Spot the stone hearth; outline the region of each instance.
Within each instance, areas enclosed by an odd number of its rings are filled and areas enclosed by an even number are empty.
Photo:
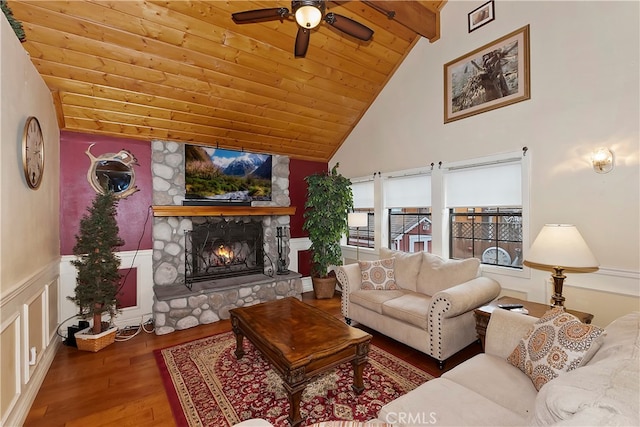
[[[200,324],[206,324],[229,318],[229,310],[236,307],[251,305],[286,297],[292,296],[300,299],[302,292],[302,282],[300,273],[291,272],[286,275],[275,275],[271,277],[260,274],[222,279],[218,282],[224,282],[228,286],[220,286],[213,290],[207,289],[207,282],[195,283],[191,291],[184,286],[154,286],[155,295],[154,312],[156,327],[156,334],[160,335],[196,326]]]

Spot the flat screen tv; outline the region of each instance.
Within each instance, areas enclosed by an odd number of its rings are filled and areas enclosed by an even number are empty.
[[[191,201],[198,200],[203,201],[237,203],[257,201],[270,201],[272,185],[272,155],[259,154],[186,144],[185,149],[185,175],[186,199]]]

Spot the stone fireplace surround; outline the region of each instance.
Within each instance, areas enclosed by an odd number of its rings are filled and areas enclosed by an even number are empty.
[[[275,265],[269,264],[268,258],[275,262],[278,257],[276,239],[276,227],[288,227],[290,222],[289,215],[280,214],[283,209],[290,206],[289,191],[289,157],[273,155],[272,201],[268,202],[254,202],[255,212],[249,207],[241,209],[242,215],[227,216],[233,209],[213,209],[219,216],[221,211],[227,220],[248,221],[248,216],[260,215],[264,229],[265,274],[256,274],[225,279],[223,284],[217,283],[215,289],[208,289],[206,282],[193,284],[191,291],[185,285],[185,230],[192,230],[193,217],[207,215],[208,208],[201,209],[191,206],[186,211],[180,208],[185,197],[184,156],[184,145],[176,142],[152,141],[152,152],[153,203],[155,207],[166,207],[165,212],[154,211],[153,240],[154,317],[156,334],[160,335],[229,318],[229,309],[290,296],[301,298],[302,290],[302,276],[294,271],[284,275],[277,275]]]

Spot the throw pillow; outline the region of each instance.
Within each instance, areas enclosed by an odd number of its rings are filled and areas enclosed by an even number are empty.
[[[582,323],[578,318],[564,311],[564,307],[555,307],[547,312],[532,326],[507,359],[511,364],[517,367],[531,379],[536,390],[540,390],[542,386],[562,373],[570,371],[580,366],[581,361],[593,342],[604,330],[599,327]]]
[[[362,277],[361,289],[366,290],[394,290],[399,289],[395,281],[394,272],[394,258],[390,258],[373,261],[359,261]]]
[[[393,250],[386,248],[380,248],[380,259],[391,258],[395,258],[394,271],[396,284],[401,288],[410,290],[415,292],[417,289],[416,284],[422,261],[422,252],[411,253]]]
[[[480,260],[476,258],[471,258],[460,260],[448,260],[427,252],[422,252],[423,259],[417,281],[417,292],[432,296],[439,292],[473,279],[477,277],[479,272]]]

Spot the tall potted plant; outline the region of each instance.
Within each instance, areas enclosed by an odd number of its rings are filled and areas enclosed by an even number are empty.
[[[113,250],[125,243],[119,236],[119,230],[116,218],[117,199],[112,191],[104,194],[97,194],[91,206],[81,220],[79,233],[76,237],[76,242],[72,253],[78,257],[70,263],[77,268],[75,295],[68,298],[78,306],[81,318],[93,318],[93,325],[91,330],[84,330],[76,333],[76,341],[79,349],[97,351],[114,342],[116,329],[107,322],[102,322],[102,313],[107,313],[112,317],[116,315],[118,286],[121,278],[119,272],[120,261]]]
[[[337,280],[333,271],[329,272],[331,266],[339,265],[342,260],[340,238],[348,232],[347,216],[349,211],[353,209],[353,197],[351,187],[351,181],[337,172],[338,162],[329,172],[317,173],[306,177],[307,189],[307,198],[305,206],[303,230],[308,231],[311,243],[312,261],[312,281],[316,298],[331,298],[334,293]]]

